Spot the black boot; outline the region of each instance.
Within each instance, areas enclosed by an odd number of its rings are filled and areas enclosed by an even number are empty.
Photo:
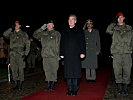
[[[18,90],[21,91],[22,89],[22,81],[18,81]]]
[[[118,95],[121,95],[123,90],[122,87],[122,83],[118,83]]]
[[[51,81],[48,81],[47,84],[47,88],[46,86],[45,91],[50,91],[51,83]]]
[[[32,67],[32,73],[36,72],[35,71],[34,67],[33,69]]]
[[[19,85],[18,82],[19,81],[14,81],[14,85],[12,89],[13,91],[17,90]]]
[[[128,89],[127,84],[124,84],[123,87],[123,92],[124,96],[127,96],[128,94]]]
[[[77,91],[73,91],[72,94],[72,96],[76,96],[77,95]]]
[[[50,81],[50,91],[54,91],[56,89],[54,88],[55,82],[54,81]]]
[[[32,73],[32,68],[29,68],[29,73]]]

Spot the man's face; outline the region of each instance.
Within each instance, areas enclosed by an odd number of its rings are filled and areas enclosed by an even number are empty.
[[[88,29],[91,29],[93,26],[92,22],[88,21],[87,26]]]
[[[15,23],[15,30],[16,30],[20,29],[21,25],[19,23]]]
[[[118,23],[123,23],[123,22],[125,18],[124,16],[119,16],[117,20],[118,20]]]
[[[68,20],[69,26],[73,27],[74,25],[75,27],[76,20],[77,19],[73,16],[70,16]]]
[[[47,27],[48,30],[52,30],[54,28],[54,24],[53,23],[49,23],[48,22]]]

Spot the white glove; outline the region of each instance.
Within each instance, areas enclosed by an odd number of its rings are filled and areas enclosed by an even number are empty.
[[[41,29],[44,30],[47,28],[47,24],[43,24],[45,25],[41,26]]]

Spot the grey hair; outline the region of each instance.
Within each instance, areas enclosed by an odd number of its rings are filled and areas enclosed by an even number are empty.
[[[74,17],[77,22],[77,16],[73,14],[70,14],[69,17]]]

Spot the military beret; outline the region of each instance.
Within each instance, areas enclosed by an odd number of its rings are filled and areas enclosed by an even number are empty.
[[[16,19],[15,23],[19,23],[18,19],[17,21]]]
[[[20,26],[21,24],[19,20],[17,20],[16,19],[15,24],[18,23]]]
[[[53,20],[48,20],[46,23],[48,24],[49,23],[53,23]]]
[[[119,16],[123,16],[125,15],[121,12],[118,12],[116,16],[117,19]]]

